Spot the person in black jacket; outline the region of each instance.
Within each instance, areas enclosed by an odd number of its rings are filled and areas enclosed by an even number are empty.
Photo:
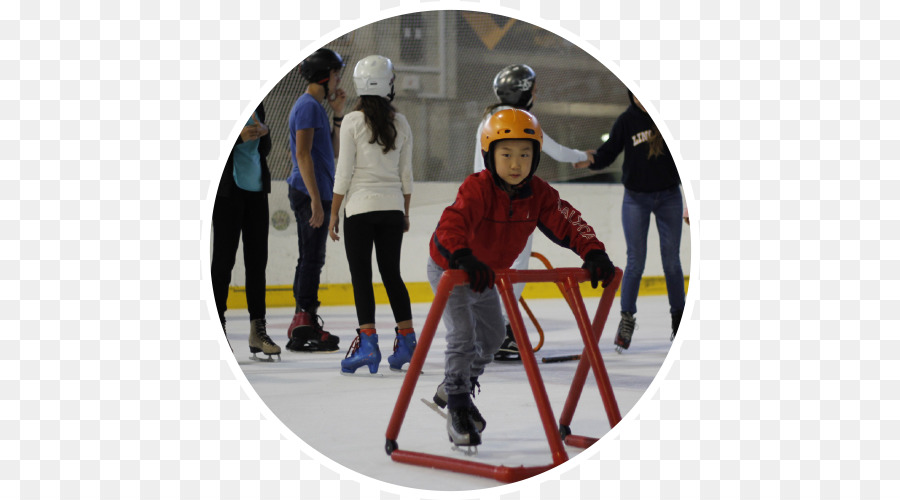
[[[622,221],[627,247],[627,260],[621,288],[621,318],[615,341],[619,353],[629,347],[635,325],[636,301],[647,255],[647,240],[651,212],[655,216],[672,320],[671,340],[675,338],[685,304],[684,278],[680,258],[683,209],[679,175],[673,158],[658,129],[638,99],[629,91],[630,106],[617,118],[606,142],[596,150],[590,169],[599,170],[610,165],[624,149],[622,182],[625,188],[622,210]]]
[[[271,178],[266,159],[272,144],[268,128],[265,124],[265,111],[262,102],[243,128],[226,162],[217,192],[213,214],[213,242],[211,273],[214,295],[220,321],[225,332],[225,311],[231,277],[239,242],[243,238],[243,251],[246,276],[246,292],[250,322],[249,346],[255,360],[257,352],[280,357],[281,348],[271,340],[266,331],[266,307],[265,298],[269,216],[268,194],[271,190]]]

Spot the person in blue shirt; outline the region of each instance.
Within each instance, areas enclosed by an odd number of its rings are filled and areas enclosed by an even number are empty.
[[[344,61],[338,53],[322,47],[300,63],[300,73],[309,83],[305,93],[298,98],[289,114],[289,143],[293,167],[288,179],[290,204],[296,218],[299,252],[293,285],[295,313],[287,333],[289,339],[286,348],[292,351],[306,351],[333,352],[338,350],[339,338],[324,330],[322,321],[317,312],[319,306],[318,295],[321,269],[324,265],[335,172],[335,161],[340,149],[340,128],[347,96],[345,91],[339,88]],[[331,108],[334,117],[329,121],[324,102]]]

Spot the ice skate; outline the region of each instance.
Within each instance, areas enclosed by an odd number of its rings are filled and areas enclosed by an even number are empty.
[[[506,324],[506,336],[497,353],[494,354],[494,361],[517,361],[521,360],[519,350],[510,325]]]
[[[415,350],[416,342],[416,335],[414,329],[411,328],[402,330],[395,328],[396,335],[394,343],[393,353],[388,358],[389,366],[392,371],[404,371],[402,368],[404,364],[409,363]]]
[[[636,320],[633,314],[628,312],[621,312],[621,318],[614,343],[616,346],[616,352],[620,354],[629,348],[632,337],[636,324]]]
[[[674,339],[677,333],[680,323],[682,317],[683,311],[679,311],[672,314],[672,332],[670,337],[670,341],[674,341]]]
[[[442,382],[438,387],[435,394],[432,399],[433,403],[430,403],[426,400],[422,400],[425,404],[430,406],[436,411],[443,414],[442,410],[448,405],[448,396],[445,389],[445,384]],[[486,421],[480,412],[470,399],[468,409],[469,413],[475,425],[476,430],[480,434],[486,426]],[[480,391],[480,386],[476,377],[472,379],[472,389],[473,397],[476,386]],[[444,414],[445,418],[448,415]]]
[[[382,357],[378,345],[378,337],[374,329],[357,329],[357,336],[349,348],[344,360],[341,361],[341,370],[343,374],[351,374],[355,373],[357,369],[363,366],[368,366],[369,374],[376,374]]]
[[[467,454],[472,454],[472,447],[476,446],[481,444],[481,437],[469,412],[467,406],[455,408],[448,408],[447,421],[446,426],[450,442],[457,447],[464,446],[469,447]]]
[[[439,385],[432,399],[437,406],[442,409],[446,408],[448,399],[448,395],[447,395],[444,382],[439,384]]]
[[[323,329],[324,323],[321,317],[316,314],[317,307],[308,311],[302,309],[294,315],[288,330],[289,342],[285,345],[288,350],[296,352],[335,352],[339,350],[339,338],[331,334]]]
[[[250,359],[256,361],[269,362],[273,361],[272,355],[277,356],[279,361],[281,361],[280,355],[281,349],[278,345],[274,343],[268,335],[266,329],[266,319],[251,320],[251,327],[249,337],[249,349],[252,354]],[[269,357],[264,359],[255,356],[261,352]]]

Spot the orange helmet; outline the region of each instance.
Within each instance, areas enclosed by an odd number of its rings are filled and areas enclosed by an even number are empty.
[[[481,147],[485,165],[488,170],[496,175],[493,159],[492,146],[496,141],[508,139],[527,139],[533,141],[535,148],[531,170],[529,178],[535,173],[539,162],[543,139],[542,129],[536,117],[527,111],[519,109],[504,109],[493,114],[481,129]]]
[[[483,127],[481,134],[481,148],[483,153],[488,152],[492,143],[497,140],[508,139],[529,139],[537,141],[539,149],[542,145],[543,135],[541,127],[536,117],[529,112],[519,109],[504,109],[493,114]]]

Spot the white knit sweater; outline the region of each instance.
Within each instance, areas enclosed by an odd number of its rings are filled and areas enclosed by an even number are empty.
[[[395,126],[398,131],[394,149],[385,154],[378,143],[369,143],[372,137],[361,111],[354,111],[344,115],[340,135],[340,152],[335,174],[334,194],[345,195],[344,208],[347,217],[366,212],[389,210],[404,210],[404,195],[412,193],[412,133],[407,119],[400,113],[395,114]]]

